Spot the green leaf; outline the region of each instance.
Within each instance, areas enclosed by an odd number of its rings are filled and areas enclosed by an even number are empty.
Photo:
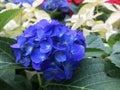
[[[4,81],[6,84],[10,84],[11,82],[9,81],[14,80],[15,75],[15,71],[16,67],[19,68],[17,67],[21,67],[15,63],[15,59],[11,48],[10,47],[11,44],[15,43],[15,40],[7,38],[4,38],[0,37],[0,79]]]
[[[115,43],[113,47],[113,51],[112,54],[119,53],[120,53],[120,41],[119,41]]]
[[[102,39],[94,34],[91,34],[87,36],[86,39],[87,48],[95,48],[99,49],[104,50],[104,45]]]
[[[6,86],[12,86],[10,85],[11,84],[11,80],[14,80],[14,77],[15,77],[15,70],[0,70],[0,79],[5,82],[4,83],[6,83]],[[0,90],[3,90],[7,88],[2,89],[0,88]],[[13,90],[12,88],[11,90]],[[0,86],[1,87],[1,86]],[[3,88],[3,87],[2,88]]]
[[[108,44],[112,47],[117,41],[120,41],[120,36],[119,38],[120,34],[120,33],[116,33],[118,34],[114,34],[110,36],[108,40]]]
[[[105,52],[103,50],[95,48],[87,48],[86,50],[85,57],[99,57],[105,54]]]
[[[15,70],[0,70],[0,78],[6,82],[7,82],[14,79],[15,75]],[[9,79],[9,77],[10,77],[10,78]]]
[[[112,11],[109,10],[105,7],[101,6],[98,8],[99,7],[95,8],[98,9],[98,12],[102,12],[104,13],[96,18],[97,20],[101,20],[105,22],[108,18],[112,12]],[[96,13],[97,13],[97,12],[96,11]]]
[[[7,84],[2,80],[0,78],[0,90],[14,90],[12,87]]]
[[[111,54],[108,58],[110,59],[112,63],[113,63],[118,67],[120,68],[120,54]]]
[[[0,37],[0,70],[10,69],[23,68],[18,64],[16,63],[15,58],[13,54],[13,51],[11,47],[9,46],[14,43],[15,43],[15,40],[7,38]]]
[[[23,9],[10,9],[12,10],[3,11],[5,12],[0,13],[0,31],[2,31],[4,26],[12,19],[16,16],[21,13]]]
[[[115,64],[111,63],[111,61],[109,60],[105,60],[104,64],[105,62],[105,71],[107,74],[108,75],[111,77],[116,78],[120,78],[120,68],[116,67]]]
[[[29,80],[28,81],[25,77],[18,75],[16,75],[15,79],[10,81],[9,84],[10,86],[14,88],[14,90],[32,90],[32,86]]]
[[[112,77],[107,76],[107,75],[104,71],[104,64],[102,60],[96,59],[87,59],[82,61],[80,66],[78,70],[74,73],[73,78],[70,80],[66,81],[59,83],[61,82],[56,83],[58,82],[53,82],[49,83],[45,90],[119,90],[120,88],[120,79],[110,78]]]
[[[65,18],[65,14],[61,12],[59,12],[56,10],[48,12],[49,13],[51,18],[53,19],[57,19],[57,20],[61,21]]]
[[[32,90],[32,86],[29,80],[28,80],[24,77],[19,75],[18,77],[17,74],[14,80],[9,80],[7,83],[0,79],[0,90]],[[10,77],[11,76],[7,77],[10,78]]]
[[[111,61],[113,63],[118,67],[120,68],[120,41],[119,41],[114,44],[112,54],[108,57]]]

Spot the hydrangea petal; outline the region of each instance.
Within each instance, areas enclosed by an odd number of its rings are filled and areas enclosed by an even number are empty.
[[[29,66],[30,62],[30,58],[28,57],[22,57],[22,60],[21,58],[19,62],[23,64],[25,67]]]
[[[32,62],[32,67],[36,70],[41,70],[41,65],[40,64],[42,63],[36,63]]]
[[[24,56],[26,56],[30,54],[31,54],[31,53],[33,49],[33,47],[32,46],[28,46],[25,48],[25,52]]]
[[[59,51],[55,52],[55,58],[58,62],[62,62],[66,61],[67,57],[66,58],[66,53],[62,51]]]
[[[26,3],[32,4],[34,0],[14,0],[12,1],[16,4],[23,3],[21,4]]]
[[[85,51],[85,47],[81,45],[77,44],[74,44],[72,47],[71,52],[74,59],[78,61],[84,58]]]
[[[21,50],[19,49],[14,49],[14,54],[16,58],[16,62],[18,62],[21,58],[21,52],[20,54]]]
[[[45,54],[41,53],[40,54],[40,50],[41,49],[37,48],[36,49],[35,48],[31,54],[31,58],[32,62],[37,63],[39,63],[43,61],[47,58]]]
[[[26,38],[31,37],[33,37],[35,35],[36,31],[36,27],[32,26],[30,26],[25,30],[24,35]]]
[[[43,41],[40,43],[40,52],[43,53],[49,53],[47,52],[51,51],[52,47],[50,43],[51,42]]]
[[[10,46],[13,48],[22,48],[22,47],[24,44],[26,40],[26,38],[22,35],[17,38],[17,43]]]
[[[52,80],[60,81],[64,79],[65,78],[65,74],[64,73],[60,68],[56,67],[57,68],[49,68],[43,72],[44,74],[44,78],[49,81]]]

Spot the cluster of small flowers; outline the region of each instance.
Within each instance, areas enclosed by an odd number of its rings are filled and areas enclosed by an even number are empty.
[[[49,21],[45,20],[41,20],[41,21],[33,25],[28,27],[23,33],[22,35],[18,36],[17,41],[17,43],[12,45],[11,47],[14,49],[14,53],[16,58],[16,61],[22,64],[27,67],[29,66],[38,71],[44,72],[43,73],[46,80],[53,80],[60,81],[64,79],[70,79],[72,76],[73,71],[79,66],[79,62],[84,58],[85,48],[85,39],[82,33],[82,32],[76,30],[76,31],[71,30],[70,28],[63,24],[61,24],[57,21],[53,20]]]
[[[43,0],[43,1],[40,5],[41,8],[46,11],[50,11],[57,10],[61,12],[65,12],[66,13],[70,11],[70,5],[75,4],[73,5],[78,5],[84,1],[82,0]],[[33,0],[14,0],[13,2],[16,4],[22,3],[20,4],[24,3],[28,3],[32,5],[32,3],[35,1]]]
[[[45,0],[41,6],[41,8],[45,10],[45,11],[49,11],[58,10],[62,12],[68,12],[69,10],[69,5],[67,1],[68,0]]]
[[[23,3],[27,3],[31,4],[35,1],[33,0],[14,0],[12,1],[16,4]]]

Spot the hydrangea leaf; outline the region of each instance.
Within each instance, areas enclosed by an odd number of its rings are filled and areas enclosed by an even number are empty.
[[[8,82],[9,80],[13,80],[15,75],[15,70],[0,70],[0,79],[5,80],[3,81]],[[11,78],[8,78],[9,77]]]
[[[81,66],[79,68],[74,74],[72,79],[71,80],[57,83],[53,82],[48,84],[47,88],[45,89],[50,90],[57,90],[55,89],[60,90],[119,90],[120,86],[120,79],[110,78],[112,77],[107,76],[107,75],[104,71],[104,64],[102,60],[96,59],[85,59],[87,60],[83,60],[81,63]]]
[[[110,36],[108,40],[108,44],[112,47],[117,41],[120,41],[120,37],[119,39],[120,33],[116,33],[118,34],[114,34]]]
[[[7,87],[10,87],[9,82],[10,84],[11,80],[14,80],[15,74],[15,70],[0,70],[0,81],[1,83],[1,79]],[[2,89],[1,88],[5,87],[4,86],[4,84],[2,87],[0,82],[0,90],[6,90],[6,88]],[[9,90],[8,88],[7,90]],[[9,79],[9,77],[10,77],[10,78]],[[11,90],[12,90],[12,89],[11,88]]]
[[[104,50],[104,45],[102,39],[94,34],[91,34],[87,36],[86,39],[87,48],[95,48],[99,49]]]
[[[105,71],[107,74],[108,75],[111,77],[116,78],[120,78],[120,68],[116,67],[115,64],[113,64],[110,60],[106,59],[104,63],[105,63]]]
[[[32,90],[32,86],[29,80],[28,80],[24,77],[19,75],[19,76],[16,75],[15,79],[10,81],[9,84],[12,88],[13,87],[14,88],[10,90]]]
[[[120,42],[116,42],[113,47],[113,49],[112,54],[108,57],[111,61],[113,63],[118,67],[120,68]]]
[[[0,80],[0,90],[13,90],[13,88],[5,83],[3,80]]]
[[[0,37],[0,70],[13,69],[18,68],[22,68],[20,65],[15,63],[15,59],[11,48],[10,45],[16,42],[15,41],[15,40],[7,38]],[[0,72],[0,74],[1,74],[1,73]]]
[[[111,61],[113,63],[118,67],[120,68],[120,54],[113,54],[108,57]]]
[[[0,31],[4,29],[3,28],[9,21],[22,12],[23,9],[13,9],[5,11],[1,13],[0,14]]]
[[[30,82],[31,81],[28,81],[25,77],[21,76],[17,76],[17,74],[14,80],[11,80],[8,82],[7,83],[0,79],[0,90],[32,90],[32,86]]]
[[[120,53],[120,41],[119,41],[115,43],[113,47],[113,53],[112,51],[113,54],[118,53]]]
[[[14,62],[14,57],[12,57],[12,53],[9,44],[10,46],[10,43],[14,42],[14,41],[6,39],[7,38],[0,38],[0,79],[1,79],[6,82],[10,81],[8,80],[13,80],[15,75],[15,71],[13,70],[7,70],[7,68],[8,68],[13,65],[14,65],[13,60]],[[11,78],[8,78],[9,77]]]
[[[99,57],[105,54],[105,52],[103,50],[95,48],[87,48],[86,50],[85,57],[94,57],[92,56],[96,57]]]

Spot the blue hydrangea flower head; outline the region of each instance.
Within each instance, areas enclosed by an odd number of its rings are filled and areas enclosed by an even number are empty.
[[[22,3],[21,4],[23,3],[27,3],[31,4],[35,1],[33,0],[14,0],[12,1],[16,4]]]
[[[85,44],[85,39],[82,33],[82,32],[75,30],[74,31],[72,30],[64,24],[61,24],[57,21],[53,20],[49,21],[45,20],[41,20],[41,21],[33,25],[28,27],[23,33],[23,34],[17,37],[17,43],[13,44],[11,47],[13,48],[16,59],[16,62],[21,63],[23,66],[28,67],[28,66],[31,67],[37,71],[42,71],[46,80],[53,80],[60,81],[64,79],[70,79],[72,76],[73,72],[79,65],[79,63],[84,57],[86,45]]]
[[[68,12],[69,10],[69,5],[67,1],[68,0],[46,0],[42,3],[41,8],[44,9],[45,11],[49,11],[58,10],[64,12]]]

